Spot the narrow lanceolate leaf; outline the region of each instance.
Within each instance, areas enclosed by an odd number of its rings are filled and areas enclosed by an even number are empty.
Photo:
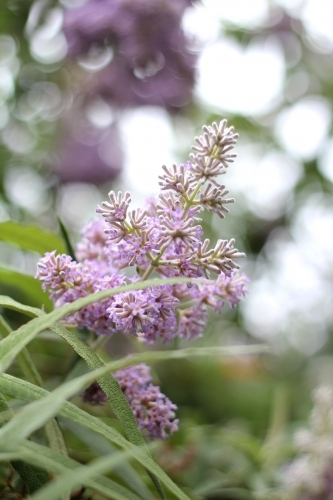
[[[41,316],[31,320],[28,324],[24,325],[0,343],[0,373],[5,371],[23,347],[43,330],[51,327],[58,321],[64,317],[79,310],[87,305],[114,295],[132,290],[137,290],[147,288],[151,286],[182,283],[189,283],[194,280],[187,278],[171,278],[167,279],[159,279],[149,280],[144,282],[134,283],[95,293],[71,303],[56,309],[47,315]],[[145,442],[128,403],[117,382],[111,375],[106,372],[101,374],[101,376],[106,375],[98,381],[108,398],[116,415],[120,421],[130,441],[139,446],[145,446]],[[150,474],[153,481],[162,499],[165,499],[164,494],[160,484],[154,475]],[[100,366],[102,362],[96,356],[93,367]],[[151,454],[150,453],[147,447],[147,454]]]
[[[21,303],[15,300],[8,296],[0,295],[0,306],[6,309],[9,309],[17,311],[30,317],[35,317],[41,315],[46,313],[41,309],[36,307],[29,306]]]
[[[54,233],[45,230],[37,226],[29,225],[24,225],[11,221],[8,221],[0,223],[0,240],[18,245],[22,249],[35,251],[41,254],[46,252],[55,250],[59,253],[66,253],[66,247],[62,238]]]
[[[145,447],[147,455],[151,455],[147,448],[132,411],[118,383],[107,370],[102,373],[100,379],[97,377],[99,383],[107,395],[109,401],[129,440],[136,445]],[[85,359],[90,369],[105,366],[101,359],[79,339],[72,335],[60,325],[53,325],[54,321],[48,325],[57,333],[58,333],[70,343],[75,348],[76,352]],[[37,330],[42,332],[38,323],[45,319],[48,315],[44,315],[37,318],[22,327],[4,340],[0,345],[0,352],[3,344],[16,334],[22,334],[22,328],[27,327],[29,331],[25,330],[26,336],[30,334],[32,339],[35,335]],[[21,336],[18,341],[14,337],[14,342],[6,347],[9,349],[0,361],[0,366],[6,367],[10,363],[10,359],[13,359],[13,352],[17,351],[25,345],[26,339]],[[164,493],[159,481],[153,474],[149,473],[162,499],[164,499]],[[56,407],[56,398],[52,401],[56,410],[52,415],[55,415],[60,406]],[[32,322],[37,322],[37,329],[31,329]],[[56,310],[50,314],[55,314]]]
[[[124,429],[129,440],[133,443],[139,446],[145,446],[145,442],[136,421],[132,411],[118,383],[109,372],[107,368],[98,380],[102,388],[107,395],[109,403]],[[92,350],[74,334],[70,332],[57,323],[56,325],[51,326],[52,330],[65,339],[87,363],[91,370],[105,366],[103,361],[99,358],[97,354]],[[65,396],[58,401],[55,394],[44,415],[49,415],[49,418],[57,413],[63,401],[69,396]],[[44,312],[29,308],[29,312],[42,315],[21,328],[31,325],[33,322],[40,321],[49,316],[42,313]],[[30,422],[30,432],[34,429],[31,428],[43,417],[39,413],[39,418]],[[0,305],[11,304],[13,307],[13,301],[0,301]],[[3,343],[11,337],[9,336],[0,343],[0,350]],[[156,485],[163,499],[163,494],[158,484]],[[47,419],[40,421],[39,426],[43,424]],[[25,338],[21,337],[21,344],[25,342]],[[13,435],[19,436],[14,429]],[[29,433],[25,433],[23,437],[29,436]],[[19,332],[18,329],[12,336]],[[8,354],[12,355],[11,350]],[[22,311],[22,305],[19,310]],[[27,426],[24,432],[28,430]],[[148,454],[148,448],[146,448]]]
[[[0,442],[3,451],[11,451],[17,447],[20,443],[34,431],[40,427],[58,412],[67,398],[71,397],[95,380],[103,380],[103,378],[109,371],[109,367],[106,365],[103,367],[65,383],[41,400],[36,401],[26,406],[0,430]],[[122,419],[121,422],[125,430],[127,430],[129,439],[137,445],[142,445],[148,455],[149,451],[143,438],[138,428],[133,414],[116,380],[109,375],[116,387],[117,384],[119,395],[113,386],[112,387]],[[165,498],[162,488],[158,479],[152,474],[150,474],[152,479],[162,498]],[[123,417],[130,413],[131,422]]]
[[[37,467],[24,462],[20,460],[11,460],[11,464],[14,470],[16,471],[27,488],[29,493],[32,494],[40,488],[49,482],[49,478],[47,472],[43,469]],[[5,424],[5,422],[14,416],[14,414],[7,404],[6,400],[4,398],[0,392],[0,427]],[[1,444],[0,449],[1,451]]]
[[[45,487],[39,492],[31,497],[35,500],[51,500],[60,499],[66,492],[74,487],[84,485],[100,493],[110,499],[119,500],[140,500],[138,496],[127,489],[106,477],[99,475],[99,471],[104,472],[123,460],[127,458],[127,454],[123,452],[119,456],[108,457],[101,463],[97,461],[90,466],[83,466],[78,462],[68,457],[58,454],[49,448],[30,441],[25,441],[21,446],[19,451],[24,460],[29,462],[38,467],[44,467],[59,476],[60,481],[56,481]]]
[[[76,260],[76,258],[73,246],[72,246],[70,238],[67,230],[60,217],[58,215],[57,217],[61,234],[66,246],[66,253],[71,256],[73,260]]]
[[[126,452],[117,452],[117,453],[96,459],[88,464],[80,467],[76,467],[74,470],[64,471],[53,483],[48,485],[41,491],[32,496],[32,500],[59,500],[60,496],[66,491],[66,488],[71,489],[80,486],[81,484],[86,485],[89,480],[98,474],[102,474],[112,469],[123,462],[127,457]],[[115,499],[119,499],[129,500],[134,499],[139,500],[139,497],[123,487],[114,482],[113,485],[108,487],[108,494]],[[102,478],[95,479],[96,483],[104,482]]]
[[[183,493],[143,449],[134,445],[128,441],[115,429],[107,425],[102,421],[96,417],[91,416],[91,415],[69,402],[65,402],[59,413],[62,416],[77,424],[87,428],[95,432],[114,444],[126,450],[139,462],[158,478],[173,494],[177,498],[181,500],[189,500],[187,496]],[[0,390],[4,393],[10,396],[21,400],[34,401],[44,398],[50,394],[48,391],[44,390],[18,378],[5,374],[0,377]]]
[[[67,382],[55,390],[42,400],[36,401],[26,406],[0,430],[0,440],[3,451],[11,451],[17,447],[20,443],[34,431],[43,425],[58,412],[67,398],[71,397],[96,379],[102,382],[109,371],[109,366],[105,366]],[[143,446],[147,454],[150,453],[148,449],[141,433],[137,426],[135,418],[127,401],[117,382],[109,373],[107,383],[101,387],[106,386],[112,393],[115,400],[113,405],[117,410],[119,419],[130,440],[138,446]],[[150,474],[152,479],[162,498],[165,498],[162,488],[158,479],[152,474]]]
[[[3,286],[7,286],[16,289],[26,296],[29,303],[35,305],[39,305],[43,304],[45,310],[50,311],[53,307],[52,303],[47,296],[42,290],[41,285],[34,277],[20,272],[8,266],[0,265],[0,282]]]
[[[43,381],[36,367],[31,358],[27,348],[23,348],[21,352],[17,356],[17,361],[27,381],[32,383],[40,387],[43,387]],[[51,448],[60,453],[68,455],[67,449],[62,432],[56,420],[54,418],[45,424],[45,430]],[[0,336],[4,337],[8,337],[12,332],[11,328],[0,314]]]
[[[37,370],[33,362],[27,349],[23,348],[21,352],[17,356],[17,361],[24,376],[26,380],[38,386],[43,387],[43,382],[40,375]],[[0,314],[0,336],[3,338],[7,337],[13,332],[10,326]]]

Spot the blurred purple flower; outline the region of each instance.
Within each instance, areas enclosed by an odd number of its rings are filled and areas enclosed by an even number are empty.
[[[185,10],[191,3],[187,0],[135,0],[88,0],[83,6],[65,11],[64,25],[63,29],[67,39],[69,57],[81,56],[93,57],[105,50],[112,49],[113,57],[106,67],[96,74],[88,92],[94,95],[98,94],[122,106],[147,104],[163,106],[167,108],[178,108],[184,105],[190,100],[195,78],[195,65],[197,56],[188,49],[188,41],[181,27],[181,19]]]
[[[88,122],[88,120],[78,114],[76,117],[66,117],[62,119],[61,128],[61,134],[57,149],[57,153],[58,161],[54,163],[54,171],[62,182],[89,182],[97,184],[112,180],[117,177],[122,168],[123,162],[123,153],[119,134],[117,128],[113,126],[106,129],[98,129]]]

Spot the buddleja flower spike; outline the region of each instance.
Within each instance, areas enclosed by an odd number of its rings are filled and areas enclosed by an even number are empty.
[[[43,282],[43,289],[50,291],[50,297],[57,307],[89,294],[135,281],[143,281],[154,275],[165,278],[182,276],[194,279],[191,284],[172,285],[168,284],[122,293],[90,305],[65,320],[81,328],[85,327],[99,335],[109,335],[117,331],[137,337],[146,344],[168,343],[175,337],[191,340],[201,336],[206,326],[209,307],[219,313],[225,301],[234,308],[247,292],[248,277],[237,273],[239,266],[237,261],[245,255],[237,250],[234,239],[227,240],[219,239],[213,247],[208,239],[203,239],[200,214],[204,210],[212,211],[223,219],[228,212],[226,205],[234,202],[225,186],[219,183],[219,176],[225,173],[229,164],[234,161],[235,154],[231,152],[238,137],[232,127],[228,128],[225,119],[218,124],[203,127],[203,135],[195,138],[195,145],[189,161],[179,166],[162,167],[163,172],[159,177],[160,193],[143,208],[132,210],[130,192],[109,192],[109,201],[105,201],[96,209],[101,218],[88,224],[83,231],[83,239],[77,247],[78,262],[66,255],[47,254],[39,262],[36,276]],[[168,407],[172,414],[172,404],[150,387],[152,409],[148,415],[158,415],[156,400]],[[85,397],[97,402],[104,399],[97,387]],[[164,430],[156,431],[150,422],[147,429],[153,435],[165,436]],[[171,433],[177,424],[168,424],[168,417],[165,424]]]

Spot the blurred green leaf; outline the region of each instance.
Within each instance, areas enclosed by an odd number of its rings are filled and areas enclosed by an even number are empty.
[[[254,464],[259,465],[261,462],[261,455],[262,444],[260,440],[250,434],[246,434],[242,432],[233,431],[229,429],[222,433],[223,441],[229,444],[245,453],[245,454]]]
[[[21,369],[21,370],[27,381],[39,386],[39,387],[43,387],[43,381],[34,364],[27,349],[28,348],[23,348],[21,352],[17,356],[17,360]],[[12,329],[2,316],[0,314],[0,336],[4,338],[8,337],[12,333]]]
[[[46,468],[55,474],[60,475],[59,480],[54,481],[34,495],[31,498],[35,500],[55,500],[61,498],[65,492],[76,486],[86,485],[92,489],[101,493],[108,498],[116,500],[139,500],[138,496],[127,489],[108,478],[98,474],[99,471],[104,472],[108,469],[112,469],[113,466],[127,458],[127,453],[121,452],[114,456],[96,460],[92,465],[83,466],[78,462],[68,457],[58,454],[49,448],[30,441],[25,441],[20,448],[20,452],[26,461],[28,461],[36,466]]]
[[[15,471],[16,471],[27,488],[29,493],[32,494],[44,485],[49,482],[49,477],[46,471],[24,462],[20,460],[12,460],[11,464]],[[14,414],[0,392],[0,428],[8,419],[13,418]]]
[[[34,307],[29,306],[22,304],[15,300],[10,297],[6,296],[0,295],[0,300],[1,304],[0,305],[5,308],[13,310],[29,316],[30,317],[34,317],[38,316],[43,312],[41,309]]]
[[[67,382],[63,384],[42,400],[36,401],[26,406],[7,423],[0,431],[0,438],[2,451],[9,451],[18,446],[23,439],[27,437],[34,431],[46,423],[52,417],[57,414],[66,399],[73,396],[95,380],[101,377],[109,372],[109,365],[104,366]],[[120,391],[127,405],[130,409],[126,399],[118,385]],[[145,445],[143,438],[141,437],[142,443]],[[128,427],[125,421],[125,428]],[[121,405],[120,400],[117,404]],[[134,437],[138,440],[137,436]]]
[[[124,449],[129,451],[132,456],[145,467],[158,477],[171,492],[178,498],[184,500],[188,500],[188,498],[173,482],[167,475],[142,448],[136,446],[128,441],[115,429],[107,425],[101,420],[88,414],[88,413],[69,402],[65,402],[59,412],[60,415],[101,435],[108,440]],[[5,374],[0,377],[0,390],[4,393],[21,400],[34,401],[45,397],[52,394],[45,390],[10,375]]]
[[[269,346],[262,344],[253,345],[219,346],[214,346],[194,348],[188,348],[175,350],[157,351],[150,351],[133,354],[109,364],[111,371],[116,371],[131,365],[143,362],[150,362],[166,360],[173,360],[194,357],[229,356],[234,356],[255,354],[269,351],[270,350]]]
[[[95,478],[94,481],[98,487],[103,486],[107,486],[107,490],[102,491],[103,494],[107,491],[109,497],[116,500],[139,500],[138,496],[115,482],[103,477],[96,478],[97,474],[102,474],[107,471],[112,469],[125,460],[129,454],[123,451],[119,452],[100,458],[99,458],[86,465],[74,467],[69,471],[65,469],[63,473],[52,483],[39,492],[32,496],[32,500],[45,500],[46,497],[49,500],[58,500],[65,491],[72,488],[87,484],[91,478]]]
[[[26,379],[32,383],[40,387],[43,387],[43,381],[26,347],[17,355],[17,360],[22,371]],[[51,448],[56,451],[65,455],[68,455],[67,449],[62,432],[56,420],[52,418],[45,426],[45,431]],[[2,337],[6,337],[13,331],[0,314],[0,334]]]
[[[98,367],[104,367],[103,361],[75,335],[73,335],[60,325],[54,325],[55,320],[48,324],[44,324],[45,319],[51,316],[57,315],[63,307],[53,311],[48,315],[43,315],[43,311],[35,312],[39,317],[32,320],[2,341],[0,345],[0,354],[3,347],[0,365],[6,368],[25,345],[41,331],[48,327],[52,327],[53,331],[59,334],[73,346],[76,351],[87,363],[90,369],[94,369]],[[101,374],[101,378],[96,377],[102,388],[108,397],[108,400],[114,412],[121,423],[130,441],[139,446],[146,446],[132,411],[118,383],[107,370]],[[164,498],[164,493],[158,479],[154,475],[150,473],[152,479],[162,499]],[[61,406],[57,406],[55,398],[48,409],[55,408],[56,411],[50,413],[50,417],[54,415]],[[108,293],[115,294],[114,290],[108,290]],[[14,302],[7,298],[7,303]],[[1,302],[4,306],[5,305],[6,300]],[[117,290],[125,287],[120,287],[116,289]],[[20,311],[24,307],[20,306]],[[94,294],[95,297],[100,294]],[[149,453],[148,447],[146,452]],[[3,345],[7,342],[7,346]],[[94,378],[90,380],[93,382]]]
[[[59,253],[66,253],[66,246],[62,238],[56,234],[45,230],[37,226],[27,225],[22,225],[16,222],[11,221],[8,221],[0,223],[0,240],[18,245],[22,249],[35,251],[41,254],[55,250]]]
[[[40,306],[42,303],[46,311],[52,310],[53,304],[49,299],[46,293],[42,290],[40,282],[33,277],[29,275],[20,272],[8,266],[0,265],[0,284],[8,286],[14,288],[18,290],[26,296],[29,303]]]
[[[110,442],[100,435],[95,435],[97,434],[70,421],[66,420],[65,425],[71,432],[75,434],[93,450],[98,456],[109,455],[118,451],[116,447],[111,444]],[[129,463],[123,463],[123,464],[115,466],[113,470],[123,479],[128,486],[145,500],[154,500],[154,498],[134,468]]]
[[[68,232],[65,226],[59,216],[57,216],[57,218],[59,225],[61,234],[66,246],[66,252],[62,253],[66,253],[71,256],[73,260],[76,260],[76,258],[73,246],[72,246]]]

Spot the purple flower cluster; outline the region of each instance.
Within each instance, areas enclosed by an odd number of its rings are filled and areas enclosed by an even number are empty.
[[[96,211],[103,216],[85,227],[82,240],[77,247],[77,262],[66,255],[57,255],[53,252],[47,254],[39,262],[36,276],[43,282],[43,289],[48,290],[56,307],[92,293],[136,281],[143,281],[156,273],[161,277],[183,276],[193,278],[192,285],[167,285],[151,287],[143,290],[125,292],[88,306],[66,319],[81,328],[85,327],[99,334],[108,334],[118,331],[137,336],[147,344],[168,343],[175,337],[191,340],[201,335],[206,325],[209,307],[219,313],[225,301],[234,307],[247,292],[248,277],[237,273],[239,266],[234,260],[245,256],[234,247],[235,240],[218,240],[212,249],[209,240],[204,238],[199,215],[205,209],[213,211],[222,219],[228,211],[226,205],[235,200],[225,197],[228,193],[224,185],[219,184],[218,177],[226,172],[229,163],[233,161],[235,155],[230,152],[238,137],[224,120],[204,128],[204,135],[196,139],[195,153],[190,156],[191,160],[183,165],[163,168],[164,173],[159,177],[161,191],[155,200],[150,199],[144,208],[130,209],[131,193],[109,193],[109,200],[102,203]],[[217,275],[217,279],[212,279],[211,274]]]
[[[66,318],[67,322],[80,328],[85,327],[99,335],[110,334],[117,331],[136,336],[147,344],[168,343],[175,337],[191,340],[201,335],[206,326],[209,308],[219,313],[225,301],[234,307],[247,292],[248,277],[236,273],[239,267],[235,260],[245,255],[234,248],[235,239],[219,240],[212,248],[208,239],[203,239],[200,214],[204,209],[212,211],[222,219],[228,211],[226,205],[235,200],[225,197],[228,193],[224,185],[219,184],[218,177],[225,172],[235,155],[230,152],[234,146],[237,136],[225,121],[203,128],[204,134],[196,140],[195,152],[184,165],[163,168],[164,173],[159,177],[161,190],[157,198],[148,200],[144,208],[131,209],[131,193],[109,193],[109,200],[101,203],[97,210],[101,217],[84,227],[82,240],[76,247],[77,261],[66,255],[57,255],[55,251],[47,253],[39,260],[36,277],[41,280],[43,289],[48,291],[56,307],[72,302],[81,297],[118,286],[145,280],[156,273],[163,278],[179,276],[194,278],[191,284],[159,285],[140,290],[124,292],[87,306]],[[119,371],[115,374],[136,418],[140,429],[152,437],[165,439],[177,429],[178,422],[175,418],[175,405],[153,385],[148,366],[142,364]],[[83,393],[83,400],[95,404],[103,404],[107,397],[96,381]]]
[[[188,49],[188,41],[185,36],[181,24],[182,14],[190,4],[190,0],[135,0],[89,0],[77,8],[65,10],[64,31],[68,44],[68,53],[70,57],[81,56],[92,57],[107,51],[112,55],[110,62],[96,74],[90,90],[92,96],[97,94],[121,106],[149,104],[161,106],[172,109],[181,107],[190,100],[195,74],[196,55]]]
[[[178,421],[175,417],[176,406],[160,391],[159,387],[153,385],[150,373],[150,368],[144,364],[140,364],[119,371],[115,373],[115,377],[118,381],[120,386],[130,405],[138,424],[139,428],[151,438],[156,438],[165,439],[178,429]],[[96,381],[83,392],[83,401],[95,405],[106,403],[107,397]]]
[[[113,271],[106,262],[86,259],[82,262],[76,262],[69,256],[64,254],[55,256],[55,251],[44,254],[46,255],[38,263],[37,277],[42,281],[42,286],[44,290],[49,290],[51,300],[53,300],[56,307],[75,301],[77,299],[99,291],[119,286],[126,283],[124,277],[120,274]],[[86,306],[76,313],[66,318],[67,323],[83,328],[85,327],[99,334],[106,334],[114,331],[114,325],[107,311],[109,301],[102,301]]]

